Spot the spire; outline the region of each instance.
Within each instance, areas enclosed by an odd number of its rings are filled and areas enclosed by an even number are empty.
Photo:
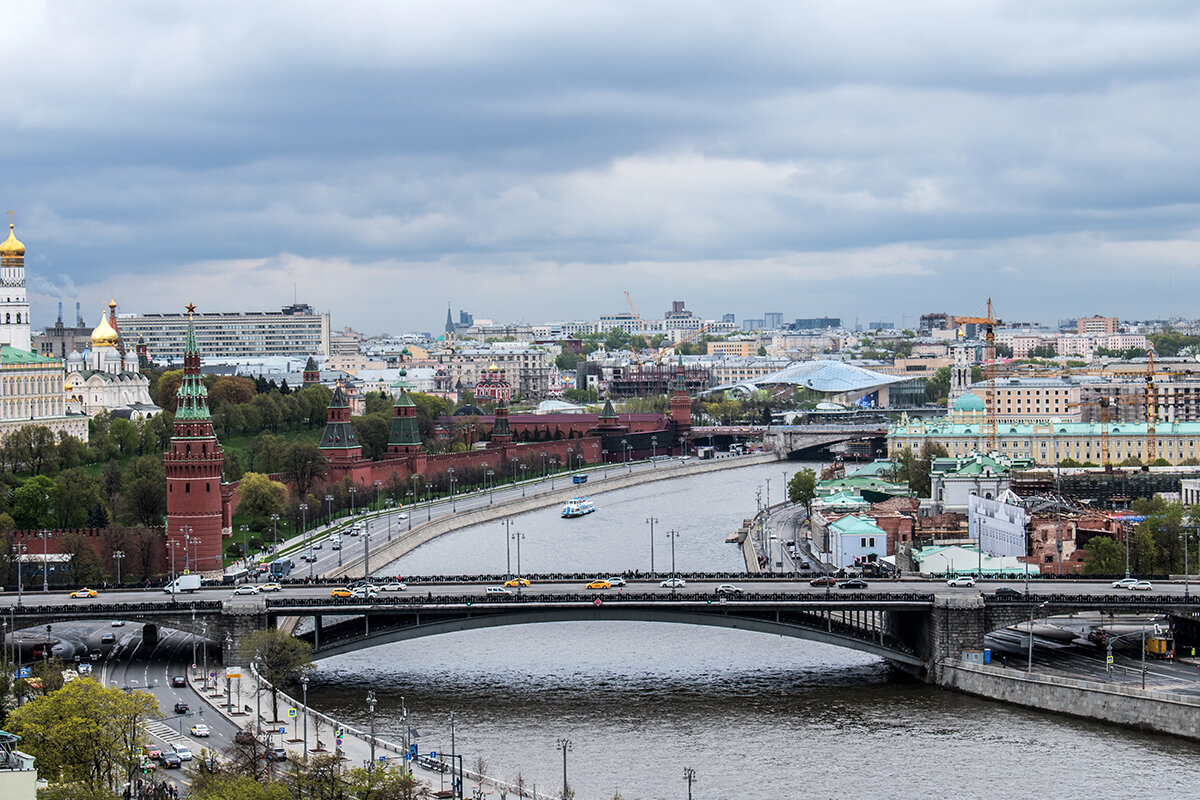
[[[455,334],[455,326],[452,319],[450,307],[448,303],[446,322],[444,332],[448,334]]]
[[[184,357],[184,373],[177,394],[176,420],[198,421],[211,419],[207,397],[207,390],[202,381],[200,353],[195,336],[193,318],[195,306],[189,303],[186,307],[188,314],[188,329]]]
[[[185,354],[194,354],[198,355],[199,351],[195,335],[193,317],[196,308],[194,304],[189,303],[186,307],[188,315],[188,325],[186,342],[184,350]]]

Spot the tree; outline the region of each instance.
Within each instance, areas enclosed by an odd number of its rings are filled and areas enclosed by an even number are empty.
[[[122,516],[128,521],[148,526],[159,524],[166,511],[166,503],[167,497],[165,469],[161,457],[149,455],[132,459],[127,466],[122,486]]]
[[[45,476],[37,475],[27,480],[12,493],[12,515],[18,529],[30,529],[51,527],[55,524],[53,515],[57,498],[57,492],[54,482]]]
[[[177,410],[177,394],[183,375],[183,370],[170,370],[163,373],[159,379],[156,400],[158,406],[173,413]]]
[[[250,402],[256,396],[257,392],[254,380],[245,377],[231,376],[223,376],[216,381],[208,392],[210,408],[214,409],[227,404],[238,404]]]
[[[1124,546],[1108,536],[1095,536],[1084,545],[1085,556],[1084,569],[1085,574],[1106,575],[1118,574],[1124,572],[1125,554]]]
[[[925,399],[928,404],[933,405],[944,403],[948,397],[951,383],[951,367],[943,367],[938,369],[932,377],[926,380],[925,389]]]
[[[994,345],[996,358],[1011,358],[1013,355],[1013,351],[1012,346],[1004,343],[997,343]]]
[[[295,489],[297,497],[304,498],[317,480],[326,474],[328,463],[317,445],[308,441],[299,440],[288,445],[283,454],[282,473]]]
[[[270,628],[254,632],[244,638],[241,644],[241,650],[244,657],[257,660],[259,673],[271,685],[272,705],[272,720],[277,720],[277,690],[291,688],[302,676],[310,674],[315,668],[312,662],[311,646],[280,629]]]
[[[109,503],[101,488],[100,482],[84,469],[76,467],[59,473],[54,480],[56,494],[58,501],[55,505],[55,525],[60,528],[101,528],[108,524]]]
[[[926,443],[922,449],[920,456],[916,455],[911,448],[905,448],[898,456],[897,479],[901,482],[906,482],[915,497],[930,497],[931,487],[930,475],[933,459],[949,455],[942,445]]]
[[[158,715],[158,702],[153,696],[143,692],[124,693],[118,689],[109,689],[88,678],[79,678],[45,696],[33,700],[12,713],[8,721],[8,730],[22,736],[21,748],[36,757],[39,774],[56,777],[63,783],[78,783],[86,792],[94,794],[113,789],[130,779],[140,760],[139,748],[143,742],[141,727],[150,717]]]
[[[795,473],[788,483],[788,495],[790,502],[801,503],[808,509],[816,494],[817,477],[813,469],[802,469]]]
[[[287,487],[283,484],[273,480],[261,473],[249,472],[244,474],[238,487],[240,498],[238,512],[247,515],[251,521],[251,526],[258,530],[264,530],[268,525],[272,515],[283,515],[286,509],[287,495]]]
[[[390,437],[390,424],[389,417],[379,414],[351,417],[351,423],[361,446],[364,457],[377,461],[386,455],[388,441]]]

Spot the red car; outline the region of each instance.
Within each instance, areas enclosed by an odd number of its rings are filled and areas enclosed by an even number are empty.
[[[818,587],[827,586],[834,586],[838,582],[832,576],[821,576],[810,581],[810,586]]]

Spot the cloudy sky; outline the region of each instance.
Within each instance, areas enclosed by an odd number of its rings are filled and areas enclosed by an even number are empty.
[[[211,311],[276,309],[296,297],[365,332],[441,329],[447,303],[499,321],[575,320],[624,310],[627,289],[644,316],[660,316],[674,298],[703,316],[761,317],[763,311],[911,324],[921,312],[982,313],[990,294],[1003,318],[1042,321],[1098,313],[1134,318],[1200,314],[1200,3],[926,1],[630,2],[353,2],[128,2],[3,0],[2,196],[25,245],[35,324],[52,324],[60,298],[94,322],[111,293],[128,312],[179,310],[190,300]]]

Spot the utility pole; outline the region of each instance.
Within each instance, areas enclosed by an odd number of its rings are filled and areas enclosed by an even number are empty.
[[[645,521],[650,525],[650,571],[652,575],[655,574],[654,541],[654,525],[658,522],[657,518],[651,517]]]

